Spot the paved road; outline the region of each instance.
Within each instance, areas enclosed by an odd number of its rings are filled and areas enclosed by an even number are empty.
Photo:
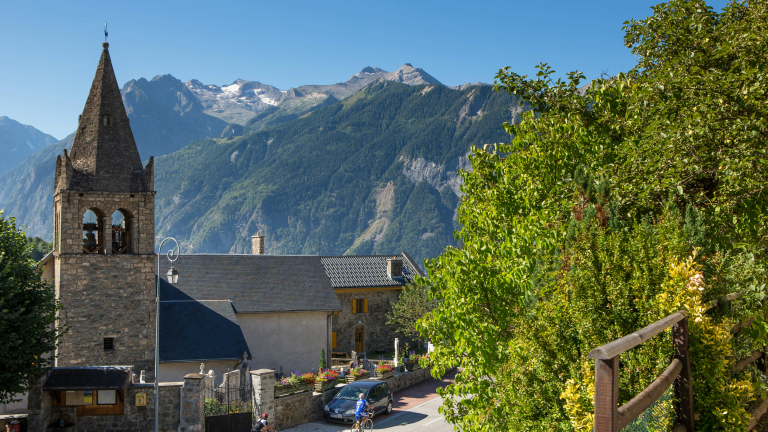
[[[437,397],[436,398],[406,410],[397,413],[393,413],[388,416],[377,419],[374,425],[374,431],[399,432],[453,432],[453,427],[447,423],[443,417],[438,413],[438,409],[441,404],[441,398]],[[312,422],[292,428],[279,431],[280,432],[350,432],[349,426],[344,426],[328,423],[321,421]]]
[[[445,376],[442,380],[430,379],[396,393],[393,411],[390,415],[379,415],[374,418],[374,431],[399,432],[446,432],[453,431],[453,427],[447,423],[438,410],[442,403],[442,399],[436,394],[436,388],[444,386],[451,382],[455,372]],[[343,426],[322,421],[318,421],[282,430],[278,432],[350,432],[349,426]]]

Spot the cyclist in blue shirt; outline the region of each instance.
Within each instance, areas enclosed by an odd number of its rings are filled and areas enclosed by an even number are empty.
[[[355,418],[357,423],[364,421],[368,418],[366,411],[370,406],[368,402],[365,399],[364,393],[360,393],[358,402],[356,403]]]

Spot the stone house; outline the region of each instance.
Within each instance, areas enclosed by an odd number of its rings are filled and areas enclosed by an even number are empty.
[[[406,251],[400,255],[346,256],[323,256],[321,260],[342,307],[341,311],[332,316],[332,351],[340,353],[365,352],[371,356],[378,351],[393,351],[396,334],[386,323],[386,316],[391,310],[391,304],[397,301],[404,286],[412,281],[416,275],[426,276]]]

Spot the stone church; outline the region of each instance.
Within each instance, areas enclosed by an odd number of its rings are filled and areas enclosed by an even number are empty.
[[[155,281],[154,184],[153,159],[144,167],[139,155],[112,66],[108,49],[108,43],[104,43],[100,61],[83,111],[79,118],[77,131],[69,155],[66,148],[56,161],[54,196],[54,220],[53,253],[44,265],[53,282],[57,298],[61,305],[59,324],[69,326],[69,330],[60,336],[55,366],[106,365],[131,365],[154,376]],[[96,217],[87,224],[83,223],[84,214],[89,212]]]

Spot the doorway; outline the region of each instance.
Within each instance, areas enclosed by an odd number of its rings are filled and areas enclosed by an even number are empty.
[[[358,352],[363,352],[364,350],[364,329],[363,327],[359,327],[355,329],[355,351]]]

